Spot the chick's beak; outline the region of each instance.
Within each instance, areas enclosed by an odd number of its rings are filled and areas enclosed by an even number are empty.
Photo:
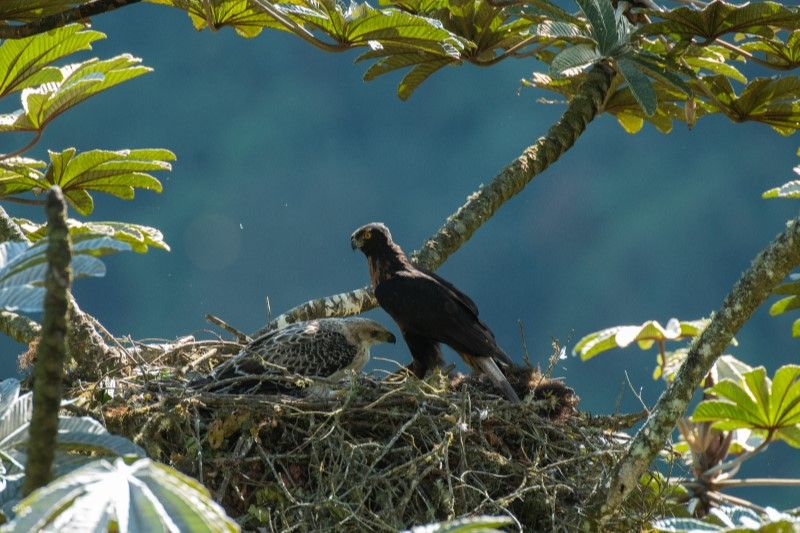
[[[351,246],[353,250],[359,249],[362,246],[363,242],[355,235],[357,234],[353,234],[351,237]]]

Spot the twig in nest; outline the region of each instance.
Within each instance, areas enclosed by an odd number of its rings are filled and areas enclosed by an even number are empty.
[[[238,341],[242,343],[247,344],[251,343],[253,339],[244,333],[237,329],[232,326],[220,318],[210,314],[207,314],[205,317],[207,321],[221,328],[234,336]]]
[[[248,433],[244,433],[239,438],[233,452],[234,458],[238,461],[245,457],[249,452],[254,442],[252,438]],[[222,501],[228,488],[231,479],[235,469],[227,469],[222,481],[215,495],[215,499],[218,503]]]

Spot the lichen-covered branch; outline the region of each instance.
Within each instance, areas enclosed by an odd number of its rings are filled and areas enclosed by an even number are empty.
[[[426,241],[420,249],[412,254],[412,260],[416,265],[429,270],[436,270],[456,251],[507,201],[518,193],[535,177],[560,158],[562,154],[572,146],[588,125],[601,111],[614,74],[610,68],[602,64],[591,69],[587,79],[571,100],[565,112],[546,134],[529,147],[514,161],[500,172],[488,185],[479,187],[455,213],[451,215],[433,236]],[[268,324],[262,331],[284,326],[295,321],[334,316],[346,316],[366,311],[378,305],[369,289],[361,288],[350,292],[306,302],[279,316]]]
[[[692,343],[688,356],[671,385],[662,395],[645,423],[631,442],[625,455],[613,471],[607,492],[602,496],[597,515],[601,521],[612,514],[632,489],[636,487],[639,479],[668,440],[678,420],[684,413],[696,389],[715,361],[731,341],[736,333],[792,269],[800,265],[800,218],[789,222],[785,230],[758,255],[725,299],[720,309],[713,315],[707,328]]]
[[[25,24],[19,25],[0,25],[0,38],[7,39],[15,39],[27,37],[38,34],[76,22],[84,20],[92,16],[112,11],[130,4],[138,3],[142,0],[93,0],[65,10],[61,12],[41,17]]]
[[[27,344],[33,341],[41,333],[41,326],[36,322],[24,316],[13,312],[2,310],[0,313],[0,333],[3,333],[17,342]]]
[[[49,482],[56,444],[66,348],[67,318],[69,300],[71,248],[66,220],[66,207],[61,189],[54,186],[49,192],[47,198],[48,239],[47,258],[48,266],[45,282],[44,310],[41,339],[39,343],[34,374],[33,411],[29,431],[29,441],[25,480],[23,491],[26,495]]]
[[[308,301],[277,317],[266,326],[262,328],[251,337],[255,338],[273,329],[280,329],[293,322],[333,316],[340,317],[356,315],[374,308],[377,304],[372,290],[369,286],[344,293],[342,293],[323,298]]]

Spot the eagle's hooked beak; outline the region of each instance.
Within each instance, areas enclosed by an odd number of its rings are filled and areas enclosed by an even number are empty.
[[[395,335],[390,332],[386,331],[384,336],[380,339],[386,342],[394,344],[396,343],[396,339]]]

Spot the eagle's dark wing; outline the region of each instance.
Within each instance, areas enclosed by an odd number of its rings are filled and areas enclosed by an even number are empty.
[[[511,360],[497,344],[492,333],[485,324],[478,319],[474,302],[450,284],[420,271],[407,270],[397,273],[390,278],[379,283],[375,290],[375,295],[382,308],[387,311],[398,324],[405,337],[409,334],[447,344],[459,353],[467,353],[477,357],[491,357],[507,364],[512,364]]]
[[[477,306],[474,301],[458,289],[448,281],[433,272],[428,271],[420,268],[419,271],[429,276],[449,290],[456,299],[477,317],[479,313]]]

